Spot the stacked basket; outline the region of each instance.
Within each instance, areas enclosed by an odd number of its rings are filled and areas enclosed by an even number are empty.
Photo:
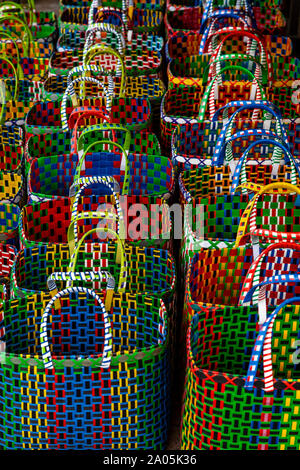
[[[300,111],[297,81],[300,77],[300,62],[293,54],[292,40],[284,34],[285,21],[280,0],[169,0],[165,3],[159,0],[58,0],[59,19],[51,12],[38,12],[32,0],[27,3],[6,1],[0,4],[0,293],[0,449],[55,450],[167,449],[173,403],[181,409],[181,448],[185,450],[300,450],[298,357],[300,289]],[[177,282],[175,258],[179,266]]]
[[[0,8],[2,109],[1,150],[2,158],[1,177],[11,181],[4,184],[1,204],[2,240],[15,242],[15,247],[6,244],[1,247],[1,409],[0,445],[2,449],[163,449],[166,445],[170,419],[170,381],[172,377],[171,359],[175,345],[175,298],[176,276],[172,250],[172,225],[169,208],[174,196],[174,173],[171,161],[162,155],[158,138],[153,129],[159,130],[159,111],[164,88],[161,69],[163,40],[161,34],[163,5],[158,2],[149,9],[146,4],[126,2],[61,2],[58,29],[50,14],[38,14],[31,0],[26,8],[14,2],[2,3]]]
[[[278,2],[219,1],[208,0],[205,5],[189,6],[168,3],[166,18],[167,32],[177,29],[167,42],[169,88],[164,98],[161,109],[161,124],[164,148],[171,156],[179,180],[180,200],[184,213],[184,224],[180,255],[181,281],[185,286],[182,339],[187,357],[181,431],[181,445],[183,449],[214,450],[300,449],[300,437],[297,425],[299,368],[295,353],[296,341],[299,336],[299,220],[299,149],[297,145],[299,130],[299,102],[294,85],[299,76],[299,60],[292,57],[291,41],[274,30],[275,23],[280,31]],[[193,31],[198,20],[200,32]]]

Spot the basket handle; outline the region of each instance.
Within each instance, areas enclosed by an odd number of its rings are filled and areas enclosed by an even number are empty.
[[[265,99],[265,94],[263,89],[260,83],[256,79],[252,73],[247,69],[243,67],[234,65],[235,66],[227,66],[221,69],[213,78],[210,84],[206,88],[200,105],[198,119],[202,123],[205,119],[205,114],[207,106],[207,102],[209,104],[210,120],[212,119],[216,111],[215,106],[214,100],[215,88],[217,84],[218,77],[223,73],[227,71],[238,70],[244,73],[249,76],[255,84],[257,88],[257,99]]]
[[[70,85],[66,88],[61,104],[61,117],[62,127],[64,131],[68,131],[69,129],[67,115],[66,110],[67,100],[68,96],[71,96],[73,106],[77,106],[77,100],[74,89],[74,84],[82,82],[88,82],[95,83],[103,89],[105,96],[106,105],[107,113],[110,114],[110,110],[111,98],[112,98],[109,94],[108,90],[102,82],[92,77],[79,77],[72,81]]]
[[[125,97],[125,88],[126,74],[125,65],[123,60],[121,56],[117,51],[110,47],[101,45],[102,44],[96,44],[87,50],[85,55],[83,57],[83,66],[91,65],[90,63],[96,56],[101,55],[110,55],[117,58],[118,62],[118,68],[116,73],[121,75],[121,83],[119,95],[121,97]]]
[[[23,20],[27,23],[27,19],[25,10],[22,5],[19,4],[13,1],[4,1],[0,6],[0,15],[2,16],[3,14],[7,16],[8,15],[14,15],[18,16],[19,14],[23,16]]]
[[[75,108],[72,112],[68,121],[69,128],[73,128],[71,139],[71,148],[70,155],[77,154],[80,158],[83,149],[78,149],[78,129],[81,122],[82,121],[89,116],[101,118],[105,121],[110,122],[110,116],[103,111],[99,110],[86,110],[82,111],[78,108]],[[113,139],[115,139],[115,135],[113,130]],[[85,126],[84,130],[93,126],[89,126],[86,128]],[[73,120],[75,120],[75,124],[73,126]]]
[[[4,124],[5,119],[6,99],[6,89],[5,80],[0,80],[0,103],[1,107],[0,114],[0,125]],[[0,55],[0,60],[4,61],[5,62],[12,68],[14,76],[15,83],[14,86],[14,95],[13,99],[15,100],[18,99],[19,89],[19,80],[17,70],[14,65],[7,57]]]
[[[12,14],[14,14],[13,11],[15,9],[19,10],[19,11],[24,17],[25,22],[27,23],[26,11],[25,10],[20,4],[12,1],[6,1],[1,4],[0,9],[1,10],[4,6],[4,11],[12,11]],[[35,7],[34,0],[28,0],[29,14],[29,26],[33,24],[37,24],[37,18],[35,12],[36,11]]]
[[[231,53],[229,54],[219,55],[216,57],[211,57],[210,61],[205,70],[203,74],[203,83],[209,83],[218,70],[220,70],[222,62],[230,62],[231,60],[238,61],[242,60],[246,60],[255,64],[256,65],[254,74],[257,80],[261,82],[263,85],[267,86],[272,78],[271,71],[266,68],[259,59],[248,54],[236,53]],[[219,75],[219,80],[221,83],[221,78]]]
[[[242,26],[232,26],[230,25],[214,30],[216,22],[217,23],[218,17],[212,22],[206,28],[202,35],[200,42],[199,51],[199,55],[202,55],[206,53],[213,54],[218,46],[216,40],[218,36],[227,35],[230,33],[237,31],[250,31],[252,34],[257,35],[257,32],[248,21],[247,17],[243,18],[238,16],[237,20],[245,24]],[[254,46],[253,45],[253,39],[249,39],[247,47],[247,51],[252,51]],[[262,41],[259,38],[258,41]]]
[[[223,145],[230,138],[235,120],[242,111],[247,110],[264,110],[263,116],[264,118],[268,114],[275,118],[276,126],[276,132],[283,141],[289,146],[289,143],[285,127],[284,127],[279,109],[271,103],[267,101],[262,101],[254,100],[252,101],[237,101],[231,102],[221,108],[218,109],[213,117],[213,122],[217,121],[220,114],[223,112],[223,126],[215,146],[212,164],[219,166],[224,158],[224,149]],[[233,160],[232,145],[226,147],[226,160],[229,161]],[[238,108],[231,116],[227,122],[228,115],[228,111],[231,107]],[[274,158],[278,159],[281,155],[281,151],[276,148]],[[252,119],[254,120],[255,118],[253,113]],[[251,131],[255,134],[256,130]]]
[[[84,150],[84,145],[83,140],[89,133],[98,132],[112,131],[113,133],[116,131],[124,132],[125,134],[125,140],[123,146],[124,150],[128,153],[130,149],[131,141],[131,131],[127,128],[119,124],[109,123],[108,124],[104,123],[104,124],[95,125],[93,126],[89,126],[83,130],[79,138],[77,143],[77,147],[78,151],[80,151]]]
[[[110,319],[103,303],[99,295],[96,294],[93,290],[82,287],[74,287],[72,288],[64,289],[58,293],[49,301],[44,310],[41,321],[40,332],[40,340],[42,356],[45,368],[46,369],[54,370],[53,362],[48,340],[47,329],[47,323],[49,314],[55,303],[58,300],[65,295],[68,295],[72,293],[84,293],[93,297],[101,309],[104,321],[105,329],[105,335],[104,346],[102,356],[101,368],[109,368],[110,366],[112,355],[112,335]]]
[[[130,170],[130,166],[128,158],[128,151],[122,146],[118,143],[110,140],[101,140],[92,143],[86,148],[81,157],[76,167],[74,178],[75,183],[81,176],[81,172],[84,168],[84,164],[86,155],[91,151],[91,149],[97,145],[102,144],[108,145],[113,147],[117,147],[122,153],[122,159],[120,165],[120,169],[124,171],[124,179],[122,189],[122,195],[128,195],[129,189]]]
[[[236,5],[231,7],[228,11],[235,11],[239,13],[240,15],[244,14],[244,12],[254,16],[254,14],[252,8],[251,0],[250,1],[246,0],[236,0]],[[204,10],[202,18],[202,22],[204,22],[206,18],[208,18],[212,16],[216,12],[220,14],[226,10],[225,8],[218,8],[214,10],[214,0],[207,0]],[[244,8],[244,10],[241,9]]]
[[[84,234],[76,246],[72,254],[68,271],[71,272],[75,272],[79,251],[84,242],[87,237],[93,233],[101,232],[105,232],[113,235],[117,242],[116,262],[120,267],[120,271],[118,287],[118,292],[125,292],[126,288],[127,268],[127,263],[124,245],[123,241],[117,233],[117,232],[108,228],[94,228]],[[66,286],[69,287],[69,285]]]
[[[94,176],[92,177],[86,177],[80,178],[77,182],[72,184],[70,188],[70,195],[72,207],[71,216],[71,220],[76,220],[78,213],[78,208],[79,200],[81,196],[85,189],[94,184],[106,186],[110,193],[114,197],[118,218],[118,233],[124,236],[125,232],[124,220],[120,202],[117,194],[116,187],[118,187],[118,183],[116,181],[113,177]],[[75,233],[74,240],[78,241],[77,225],[76,222],[74,227]]]
[[[99,2],[99,0],[93,0],[92,4],[90,8],[88,19],[88,25],[90,26],[96,23],[105,23],[104,18],[111,16],[117,17],[120,22],[122,26],[123,31],[127,31],[128,27],[127,22],[126,7],[126,3],[122,2],[122,10],[112,7],[103,7]],[[94,20],[94,9],[97,9],[97,14]]]
[[[118,51],[121,56],[125,56],[126,43],[123,35],[117,28],[110,24],[106,23],[97,23],[88,27],[85,38],[84,51],[83,56],[85,56],[88,50],[93,44],[92,35],[98,32],[108,32],[115,35],[117,40],[118,46]]]
[[[245,23],[249,26],[253,26],[253,21],[254,15],[247,7],[246,11],[241,11],[240,9],[226,8],[220,8],[213,11],[213,10],[210,6],[206,5],[203,13],[200,28],[200,34],[205,33],[205,30],[209,27],[209,23],[216,19],[229,18],[235,19],[241,22],[241,18],[244,18]],[[249,20],[251,21],[249,25]]]
[[[85,66],[81,65],[74,68],[69,72],[67,79],[67,87],[72,85],[72,77],[77,74],[81,74],[82,77],[86,77],[86,72],[93,72],[97,74],[97,75],[104,74],[106,73],[105,69],[101,67],[92,65]],[[108,76],[108,80],[107,89],[108,95],[112,97],[114,95],[114,91],[115,85],[112,74],[107,73],[106,75]],[[84,97],[85,95],[85,83],[83,83],[80,90],[80,96]],[[71,88],[72,92],[72,96],[75,93],[74,89]],[[96,78],[99,80],[99,76],[93,78]],[[110,107],[111,106],[111,102],[109,106]]]
[[[258,299],[258,305],[259,325],[262,325],[265,321],[267,317],[266,295],[265,292],[266,286],[269,285],[281,284],[284,282],[291,283],[300,282],[300,273],[290,274],[283,275],[277,274],[270,277],[259,283],[259,282],[252,286],[247,288],[247,293],[243,296],[243,300],[240,299],[239,304],[245,306],[250,302],[253,295],[257,289],[259,291],[256,295]],[[281,244],[279,243],[274,243],[268,247],[270,252],[271,249],[277,249],[281,248]],[[292,249],[296,249],[300,250],[300,244]],[[256,261],[260,262],[260,256]],[[282,246],[282,248],[290,248],[288,247]],[[264,252],[262,252],[261,256],[264,255],[265,256]]]
[[[20,24],[24,29],[26,34],[23,37],[22,41],[23,47],[23,51],[25,56],[29,56],[30,46],[30,45],[33,41],[33,36],[31,31],[27,23],[25,22],[20,18],[14,15],[2,15],[4,16],[0,16],[0,24],[7,22],[5,21],[10,21],[14,24]],[[26,39],[23,38],[25,37]]]
[[[264,323],[261,328],[256,339],[252,352],[248,368],[245,384],[245,390],[252,390],[254,385],[255,380],[261,355],[263,354],[263,364],[265,392],[270,393],[274,393],[274,380],[272,362],[272,334],[275,320],[277,316],[284,307],[296,303],[300,303],[300,297],[292,297],[294,298],[287,299],[278,306]],[[297,281],[294,282],[299,282],[299,276]],[[284,278],[283,282],[285,282]]]
[[[275,249],[281,249],[300,250],[300,245],[291,241],[284,241],[280,242],[278,241],[270,245],[265,249],[262,252],[254,261],[250,267],[246,275],[241,292],[239,300],[239,305],[249,305],[251,300],[253,305],[258,305],[259,319],[259,325],[263,324],[267,316],[266,293],[266,285],[271,283],[269,281],[265,284],[259,282],[263,261],[270,252]],[[276,275],[278,278],[280,278],[280,275]],[[299,273],[297,273],[298,277]]]
[[[16,41],[19,38],[14,38],[10,31],[3,29],[5,28],[0,27],[0,37],[6,38],[10,39],[13,43],[15,47],[17,60],[17,71],[18,79],[24,79],[24,75],[23,70],[21,64],[20,52]]]
[[[256,193],[252,199],[249,202],[241,217],[236,237],[235,248],[246,242],[249,234],[246,232],[248,225],[252,240],[253,242],[256,235],[277,240],[292,241],[299,237],[293,232],[286,233],[278,231],[265,229],[258,229],[256,224],[257,208],[257,203],[262,194],[279,193],[288,194],[295,193],[300,195],[300,189],[296,186],[292,184],[284,182],[276,182],[262,187],[252,183],[247,183],[242,186],[251,191]]]
[[[232,148],[232,144],[235,140],[240,139],[246,140],[250,137],[256,136],[260,139],[266,139],[271,145],[275,140],[281,142],[282,142],[282,139],[274,133],[270,131],[262,129],[249,129],[245,131],[239,131],[227,138],[221,146],[215,149],[216,155],[213,155],[212,164],[218,166],[223,166],[225,161],[229,166],[232,174],[232,179],[236,169],[237,164],[233,157]],[[273,163],[274,167],[274,175],[276,175],[277,167],[274,166],[280,161],[282,156],[282,152],[280,148],[275,147],[272,158]],[[285,156],[285,162],[289,164],[289,160],[287,156]],[[288,148],[288,144],[285,142],[282,143]]]
[[[246,165],[247,157],[249,153],[252,149],[258,145],[268,144],[272,144],[279,147],[283,152],[287,158],[291,166],[291,182],[293,185],[297,185],[297,176],[300,177],[300,170],[288,148],[279,141],[273,139],[265,140],[267,139],[262,139],[254,142],[249,145],[238,162],[233,175],[231,188],[230,189],[230,194],[234,194],[235,191],[239,184],[240,180],[242,184],[247,182],[246,169]],[[279,163],[272,162],[273,164],[273,176],[276,176],[278,171]]]
[[[257,43],[259,47],[260,53],[260,60],[262,65],[267,68],[268,72],[268,77],[270,81],[272,77],[272,63],[271,58],[261,39],[257,35],[252,32],[248,30],[237,29],[237,30],[229,32],[224,38],[222,38],[219,44],[215,50],[212,55],[211,60],[213,60],[221,55],[221,52],[224,46],[225,42],[233,37],[237,37],[246,38],[251,40],[250,44],[247,48],[246,53],[250,55],[253,59],[257,47],[255,43]]]

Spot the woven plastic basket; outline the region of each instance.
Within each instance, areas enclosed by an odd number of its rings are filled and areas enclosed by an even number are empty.
[[[209,312],[205,309],[196,313],[192,319],[187,338],[188,357],[181,431],[181,445],[182,449],[223,450],[299,450],[297,426],[298,384],[299,368],[295,359],[295,346],[298,339],[299,305],[299,298],[281,303],[262,327],[261,333],[257,335],[257,316],[255,309],[246,307],[236,315],[236,308],[211,308]],[[293,286],[283,276],[279,288],[288,292]],[[213,399],[209,404],[203,402],[208,395]],[[261,354],[263,359],[262,369],[258,367]],[[212,422],[217,424],[213,432],[211,426]]]
[[[168,327],[164,304],[157,298],[131,294],[114,294],[112,307],[108,316],[101,298],[91,290],[82,287],[66,289],[50,300],[47,294],[31,296],[24,299],[15,299],[4,305],[1,327],[1,341],[5,341],[5,353],[2,353],[1,380],[4,396],[13,390],[13,400],[4,400],[3,411],[7,417],[1,439],[1,449],[49,449],[53,450],[119,449],[137,448],[162,449],[166,445],[169,417],[169,388]],[[64,398],[61,426],[57,420],[57,397],[62,394],[66,387],[74,392],[80,389],[80,398],[73,394]],[[24,422],[25,395],[35,398],[36,407],[34,412],[30,403],[31,415]],[[114,402],[119,403],[126,400],[126,408],[118,407],[117,416]],[[85,311],[85,319],[83,323],[81,317],[82,307]],[[104,408],[108,414],[104,421],[102,415]],[[15,429],[15,421],[20,421],[19,430]],[[72,322],[66,320],[72,311]],[[54,307],[59,301],[59,308]],[[134,305],[134,310],[128,307]],[[38,389],[38,395],[33,394]]]

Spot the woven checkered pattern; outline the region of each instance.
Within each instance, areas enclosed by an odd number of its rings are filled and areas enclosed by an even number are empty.
[[[122,210],[127,216],[126,222],[128,228],[126,240],[130,241],[132,240],[144,246],[160,247],[172,251],[173,247],[172,240],[172,225],[169,210],[161,210],[164,202],[161,198],[153,196],[128,196],[122,202]],[[24,207],[21,214],[20,227],[20,241],[22,247],[27,247],[52,243],[67,243],[67,232],[71,219],[71,213],[70,200],[66,198],[55,200],[50,200],[40,203],[34,203]],[[91,211],[97,211],[100,204],[108,203],[114,204],[113,198],[102,196],[91,196],[87,195],[82,198],[78,207],[78,212]],[[88,231],[96,227],[99,222],[99,218],[95,220],[80,220],[78,223],[79,238]],[[137,234],[131,231],[130,226],[136,230],[136,219],[137,215],[135,211],[130,211],[130,207],[135,204],[143,204],[147,210],[147,215],[142,213],[139,218],[140,225],[140,229]],[[98,237],[94,234],[93,240],[98,241]]]
[[[50,58],[50,57],[54,50],[53,43],[35,41],[37,42],[31,42],[30,45],[28,55],[30,57],[46,58]],[[1,39],[0,42],[0,54],[6,54],[9,56],[15,56],[17,52],[16,47],[14,43],[8,39],[7,40]],[[17,47],[20,54],[24,56],[22,41],[16,41]]]
[[[72,292],[60,300],[61,306],[59,310],[52,309],[47,331],[54,368],[46,370],[41,355],[39,328],[43,311],[49,300],[49,295],[45,294],[14,300],[6,304],[1,324],[1,332],[5,327],[5,335],[0,337],[6,341],[5,363],[1,368],[2,385],[1,408],[4,419],[1,440],[2,449],[120,449],[141,448],[158,449],[165,448],[169,416],[169,394],[168,335],[165,308],[160,299],[131,294],[115,294],[109,316],[112,328],[112,339],[113,355],[110,367],[106,369],[100,368],[104,336],[104,326],[101,308],[89,294],[77,292]],[[13,358],[20,358],[18,365],[13,362]],[[30,358],[34,361],[35,367],[30,366]],[[82,321],[82,311],[86,320]]]
[[[190,123],[178,126],[175,128],[172,138],[172,160],[178,171],[194,169],[199,166],[206,166],[210,165],[218,138],[223,128],[223,123],[221,121],[213,123],[206,122],[202,123]],[[291,153],[298,162],[300,152],[299,140],[300,134],[300,126],[295,123],[292,122],[288,123],[284,123],[284,128],[287,134]],[[264,130],[264,120],[259,120],[254,122],[249,119],[245,120],[239,119],[234,122],[232,134],[236,134],[240,130],[257,129]],[[271,151],[271,147],[265,145],[251,151],[251,161],[256,163],[263,162]],[[232,142],[232,150],[234,159],[237,161],[245,149],[245,140],[241,139],[237,139]],[[275,121],[270,121],[270,131],[277,134]],[[249,136],[247,139],[247,145],[253,142],[257,138]]]
[[[293,346],[294,341],[299,339],[299,306],[286,306],[276,319],[273,331],[272,350],[272,361],[276,380],[274,393],[263,392],[263,381],[259,377],[255,381],[254,389],[251,393],[245,390],[245,378],[256,336],[257,316],[255,311],[246,308],[240,313],[234,307],[218,308],[204,308],[193,317],[188,335],[188,361],[185,388],[181,445],[183,449],[220,450],[299,450],[300,445],[299,441],[298,410],[300,396],[299,391],[299,367],[293,364],[292,357],[295,350]],[[288,371],[290,379],[286,380]]]
[[[44,43],[46,48],[50,44],[54,47],[56,40],[56,21],[54,12],[49,12],[52,17],[52,20],[44,23],[32,24],[30,28],[33,36],[33,41],[36,42]],[[23,34],[24,26],[18,23],[11,23],[5,22],[5,24],[9,24],[9,28],[12,32],[17,34],[19,37]],[[39,12],[42,13],[49,13],[47,12]]]
[[[0,172],[0,200],[6,201],[12,203],[18,204],[22,201],[23,193],[23,178],[21,174],[15,173]]]
[[[162,101],[161,108],[161,137],[165,153],[169,155],[172,134],[178,124],[196,123],[203,95],[204,88],[182,87],[178,87],[167,91]],[[299,112],[299,104],[294,104],[295,96],[293,97],[294,90],[290,87],[274,87],[266,89],[266,99],[271,102],[281,110],[283,120],[288,124],[296,122]],[[239,100],[248,100],[251,95],[251,84],[237,82],[226,85],[220,86],[218,97],[216,104],[217,109],[232,101]],[[206,109],[205,119],[209,121],[209,114]]]
[[[183,86],[203,86],[208,84],[204,82],[205,72],[210,60],[211,56],[206,54],[201,55],[192,55],[171,60],[168,69],[169,89],[173,88],[178,85]],[[269,82],[270,88],[274,83],[274,86],[279,87],[291,86],[292,82],[300,75],[300,63],[299,59],[290,57],[274,56],[271,62],[271,82]],[[232,54],[232,58],[224,53],[226,60],[226,65],[234,64],[239,64],[245,67],[252,72],[255,73],[256,62],[253,60],[242,60],[243,54],[239,60],[238,53]],[[232,70],[227,78],[231,80],[247,80],[248,77],[238,70]],[[225,61],[220,60],[220,64],[225,64]]]
[[[183,58],[190,56],[197,55],[199,51],[202,35],[193,31],[176,31],[168,40],[166,47],[166,54],[167,60]],[[292,53],[292,42],[289,37],[266,34],[263,37],[265,47],[273,57],[277,55],[280,56],[290,56]],[[246,49],[244,41],[240,39],[231,38],[224,43],[224,53],[234,53],[232,52],[244,53]]]
[[[156,76],[150,76],[128,76],[126,79],[126,96],[130,97],[141,98],[145,96],[150,100],[152,112],[153,110],[153,105],[160,104],[163,95],[165,91],[164,83]],[[67,87],[67,76],[63,75],[64,76],[50,76],[44,83],[44,98],[51,101],[60,97],[62,97]],[[99,93],[99,87],[90,83],[87,83],[85,88],[86,96],[97,96]],[[115,86],[114,91],[118,96],[121,88],[121,81],[120,77],[114,77]],[[80,93],[80,89],[79,83],[74,86],[76,95]],[[105,85],[108,85],[108,81],[107,77],[101,77],[101,79]]]
[[[97,152],[85,156],[84,163],[84,169],[78,166],[78,156],[53,156],[36,159],[32,162],[28,179],[28,185],[29,201],[39,201],[47,198],[68,197],[70,188],[74,181],[75,174],[83,176],[113,176],[119,184],[122,190],[123,187],[125,173],[121,168],[122,155],[119,153]],[[162,197],[174,191],[174,178],[172,164],[166,157],[137,154],[128,154],[129,170],[129,178],[128,195],[158,195]]]
[[[184,172],[180,176],[180,188],[183,200],[187,202],[194,198],[219,194],[229,194],[232,183],[230,170],[228,166],[218,167],[213,166],[209,167],[203,167]],[[259,185],[264,186],[273,182],[272,173],[272,167],[268,165],[247,165],[246,169],[247,181],[254,182]],[[291,168],[280,164],[277,176],[276,181],[291,181]],[[299,181],[297,181],[297,185],[299,185]]]
[[[167,9],[164,20],[168,39],[173,34],[181,30],[199,32],[200,26],[202,21],[203,7],[196,6],[189,8],[169,11]],[[253,10],[256,22],[257,29],[262,32],[267,32],[271,33],[283,29],[286,23],[285,19],[282,13],[278,8],[254,7]]]
[[[125,254],[127,265],[126,291],[133,293],[139,292],[143,293],[154,294],[163,298],[167,306],[172,299],[176,282],[174,261],[172,257],[167,251],[154,248],[144,248],[125,244]],[[27,248],[18,253],[12,273],[12,288],[15,296],[31,295],[43,291],[48,293],[47,279],[54,272],[65,272],[69,271],[70,259],[69,248],[67,244],[54,244]],[[78,250],[74,267],[74,271],[84,273],[92,271],[97,272],[104,270],[110,272],[118,283],[120,272],[120,266],[116,261],[116,243],[95,243],[81,244]],[[101,285],[97,282],[87,283],[87,287],[99,290]],[[73,282],[74,287],[81,284],[77,282]],[[65,286],[56,283],[61,289]],[[6,274],[10,275],[10,270]]]
[[[45,79],[48,74],[49,58],[20,58],[20,64],[24,74],[24,79],[30,80],[41,81]],[[11,67],[7,63],[7,62],[0,58],[0,71],[1,77],[13,77],[13,72]],[[12,63],[16,66],[16,61],[12,57]]]
[[[156,52],[161,52],[163,45],[163,38],[159,36],[149,33],[150,34],[139,32],[141,33],[133,33],[132,36],[131,43],[126,45],[130,52],[130,48],[135,49],[143,48],[149,49]],[[85,41],[85,31],[69,31],[59,36],[57,44],[57,51],[64,50],[83,49]],[[107,41],[107,33],[105,36],[105,41]],[[110,41],[115,40],[111,36]]]
[[[159,52],[142,49],[137,50],[132,50],[123,57],[125,69],[127,75],[139,76],[158,73],[161,65],[161,57]],[[49,67],[49,71],[51,74],[62,75],[68,75],[70,69],[82,65],[83,50],[81,49],[71,51],[67,50],[62,52],[57,51],[53,54],[50,60]],[[107,54],[97,56],[92,60],[90,61],[90,65],[97,65],[106,69],[115,71],[118,64],[117,59]]]
[[[71,8],[66,8],[60,16],[58,21],[60,34],[62,34],[71,30],[85,31],[88,26],[88,22],[89,8],[85,7],[75,7]],[[138,32],[149,31],[156,32],[159,30],[163,20],[163,13],[160,11],[141,9],[134,9],[133,24],[134,31]],[[97,16],[97,8],[93,13],[94,23]],[[110,20],[105,20],[108,22],[113,22]],[[117,23],[118,27],[121,23]]]
[[[18,246],[18,227],[20,215],[20,209],[17,205],[13,204],[9,204],[0,202],[0,237],[1,243],[6,243],[11,245]]]
[[[124,124],[131,130],[149,129],[151,124],[151,112],[150,103],[147,98],[132,98],[128,97],[120,98],[114,97],[112,101],[111,115],[112,117],[112,123]],[[32,107],[27,115],[25,123],[25,128],[28,136],[34,134],[50,133],[62,131],[61,114],[61,105],[60,101],[49,101],[41,103],[35,103]],[[103,110],[103,100],[99,99],[87,99],[85,100],[79,100],[79,105],[85,107],[88,111],[94,108]],[[66,111],[69,117],[73,109],[68,101]]]

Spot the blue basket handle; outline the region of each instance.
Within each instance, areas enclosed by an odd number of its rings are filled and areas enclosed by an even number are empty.
[[[272,343],[272,335],[274,323],[279,312],[286,306],[295,303],[300,303],[300,297],[293,297],[282,302],[266,320],[262,326],[257,337],[253,348],[245,382],[245,390],[253,390],[255,380],[261,356],[263,353],[263,363],[265,391],[272,393],[274,390],[274,381],[272,363],[272,353],[271,349]],[[279,281],[276,283],[284,282],[286,281]],[[293,282],[299,282],[299,277],[297,281]]]
[[[104,345],[100,367],[105,369],[110,367],[112,356],[112,331],[109,316],[101,299],[93,290],[82,287],[71,288],[65,289],[57,293],[47,304],[42,315],[40,330],[40,342],[43,362],[46,369],[54,370],[52,355],[49,345],[47,330],[47,325],[48,317],[57,300],[58,302],[63,296],[67,296],[73,293],[83,293],[94,298],[99,305],[102,312],[105,328],[105,332]],[[79,358],[74,357],[67,358],[72,361]]]
[[[230,194],[234,194],[235,190],[239,185],[240,179],[242,184],[247,182],[246,177],[246,161],[248,154],[255,146],[259,145],[268,144],[272,144],[280,148],[288,159],[291,166],[291,183],[297,186],[297,177],[300,178],[300,170],[294,158],[290,152],[288,148],[279,141],[272,139],[266,140],[262,139],[255,142],[251,143],[242,156],[238,162],[232,180],[232,185],[230,189]],[[273,163],[274,167],[273,176],[275,176],[278,169],[279,163]]]
[[[222,166],[226,163],[231,164],[233,161],[233,157],[231,143],[238,139],[248,140],[247,139],[254,136],[261,139],[265,137],[272,144],[272,140],[282,142],[281,137],[271,131],[266,130],[262,129],[249,129],[244,131],[239,131],[232,135],[220,146],[216,146],[213,157],[212,161],[212,165],[218,166]],[[230,147],[230,152],[226,151],[227,147]],[[232,169],[233,173],[235,170],[235,164]],[[286,163],[289,163],[289,161],[286,156]],[[282,143],[288,148],[286,142]]]
[[[229,137],[230,137],[235,118],[237,117],[239,113],[245,110],[264,110],[264,118],[266,113],[270,114],[275,117],[276,125],[276,132],[283,141],[289,146],[289,142],[286,130],[283,124],[281,114],[278,108],[271,103],[267,101],[254,100],[248,101],[237,101],[231,102],[217,110],[213,117],[213,122],[217,121],[220,114],[223,112],[223,119],[228,117],[228,109],[233,107],[238,108],[231,116],[228,121],[224,124],[220,134],[217,140],[214,152],[215,158],[213,161],[215,165],[219,164],[219,160],[217,158],[221,151],[222,147]],[[232,159],[232,150],[231,146],[227,154]],[[222,155],[221,158],[225,158]]]
[[[120,191],[119,186],[116,180],[111,176],[91,176],[87,177],[82,177],[72,184],[70,188],[69,196],[71,200],[72,209],[71,214],[71,221],[75,219],[78,215],[78,208],[79,200],[84,190],[90,186],[95,185],[105,186],[108,190],[108,194],[111,194],[114,198],[118,216],[121,221],[123,219],[123,215],[118,195]]]

